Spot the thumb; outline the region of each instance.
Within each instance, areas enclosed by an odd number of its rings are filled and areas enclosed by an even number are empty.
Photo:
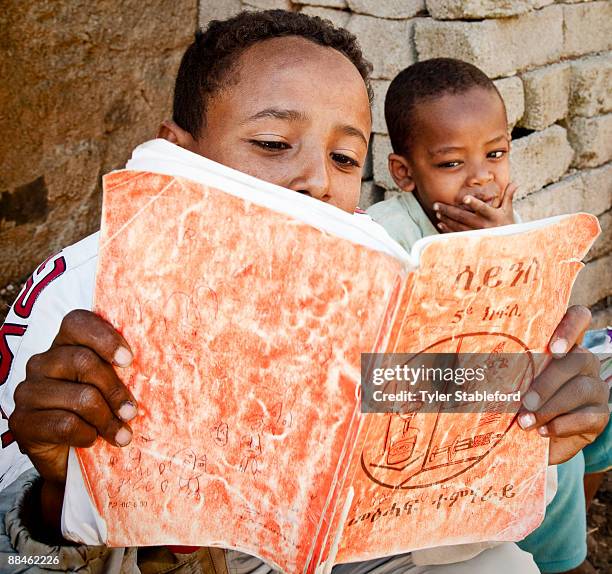
[[[518,189],[517,185],[513,183],[509,183],[506,188],[502,202],[502,207],[505,209],[511,208],[514,195]]]

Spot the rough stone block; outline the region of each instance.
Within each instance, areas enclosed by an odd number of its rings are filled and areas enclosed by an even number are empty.
[[[367,181],[363,181],[361,185],[361,191],[359,203],[359,207],[364,210],[376,203],[384,199],[384,190],[376,185],[372,180]]]
[[[608,163],[597,168],[580,171],[584,186],[584,194],[587,199],[585,202],[584,211],[598,215],[612,209],[612,163]]]
[[[347,0],[349,8],[355,13],[370,15],[383,18],[396,19],[403,19],[413,17],[418,13],[425,10],[425,0]]]
[[[600,225],[602,231],[587,255],[584,261],[590,261],[604,256],[608,254],[612,251],[612,211],[608,211],[598,217]]]
[[[351,16],[349,12],[338,10],[321,7],[311,6],[306,6],[300,11],[310,16],[316,16],[322,18],[322,19],[331,21],[336,27],[346,27]]]
[[[610,50],[612,46],[612,3],[606,0],[597,2],[589,2],[584,4],[568,5],[563,6],[563,30],[564,38],[562,55],[567,57],[581,55],[591,52]]]
[[[573,164],[576,167],[593,167],[612,160],[612,114],[604,115],[591,118],[573,118],[568,124],[568,137],[570,142],[576,153]]]
[[[233,16],[240,12],[243,8],[242,4],[240,0],[228,0],[221,2],[217,0],[200,0],[199,5],[198,23],[200,28],[204,29],[211,20],[222,20]]]
[[[338,8],[343,9],[347,7],[347,0],[292,0],[293,4],[302,5],[307,5],[323,7],[334,8]]]
[[[514,202],[514,207],[524,221],[529,221],[568,213],[587,212],[598,216],[612,209],[612,163],[594,169],[577,172],[522,199]]]
[[[44,204],[22,215],[28,221],[18,225],[19,215],[7,222],[3,208],[0,218],[0,287],[29,275],[44,258],[99,228],[101,194],[99,174],[123,167],[134,147],[154,136],[156,128],[171,111],[172,88],[181,56],[193,37],[198,21],[197,3],[192,0],[177,0],[166,4],[163,10],[148,10],[143,18],[142,2],[130,0],[120,3],[109,0],[94,2],[25,3],[18,0],[6,0],[2,3],[3,45],[0,57],[3,78],[11,78],[0,87],[0,114],[4,132],[21,135],[0,141],[1,166],[0,191],[12,195],[3,197],[2,202],[16,199],[15,193],[31,193]]]
[[[612,294],[612,255],[607,255],[592,261],[588,262],[580,272],[573,288],[570,304],[579,304],[590,306]]]
[[[373,155],[374,182],[378,185],[386,190],[391,190],[396,189],[395,184],[388,170],[388,155],[393,152],[389,136],[376,134],[373,137],[372,151]]]
[[[571,81],[569,106],[571,115],[588,117],[612,112],[612,51],[608,53],[584,58],[571,62]]]
[[[428,11],[433,18],[441,20],[470,19],[498,18],[519,15],[544,6],[553,3],[554,0],[445,0],[427,0],[426,3]]]
[[[570,66],[566,63],[560,63],[536,69],[521,75],[524,87],[525,101],[525,111],[518,125],[533,130],[542,130],[567,115],[570,84]]]
[[[559,180],[567,170],[572,160],[573,151],[568,141],[566,130],[560,126],[554,125],[540,132],[535,132],[525,137],[513,141],[510,157],[512,180],[517,184],[519,188],[515,196],[517,200],[548,184]]]
[[[496,80],[494,83],[501,95],[506,107],[509,130],[513,127],[522,116],[524,112],[524,95],[523,84],[521,80],[517,75],[512,77]]]
[[[559,182],[544,188],[514,202],[514,207],[517,212],[524,221],[530,221],[567,213],[573,213],[582,211],[583,193],[583,182],[579,173],[565,178]]]
[[[562,6],[552,5],[537,11],[529,12],[517,17],[473,22],[439,21],[431,19],[419,19],[415,25],[415,42],[419,60],[436,57],[452,57],[465,60],[481,68],[491,78],[512,75],[517,71],[554,62],[559,59],[563,45]]]
[[[384,113],[384,104],[387,91],[391,82],[386,80],[373,80],[372,85],[374,96],[372,111],[372,130],[374,133],[387,134],[388,130],[386,125]]]
[[[347,29],[357,36],[365,56],[373,64],[372,79],[391,79],[403,69],[416,61],[416,57],[411,41],[414,23],[421,19],[407,20],[390,20],[361,15],[352,15],[346,25]]]
[[[277,9],[291,10],[292,8],[291,0],[243,0],[243,5],[244,9],[253,8],[260,10]]]

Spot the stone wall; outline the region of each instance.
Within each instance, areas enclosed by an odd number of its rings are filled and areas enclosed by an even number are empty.
[[[394,190],[385,164],[389,146],[382,110],[387,86],[396,73],[416,60],[439,56],[454,56],[473,62],[494,78],[507,104],[514,139],[512,154],[513,177],[521,187],[516,207],[525,220],[583,209],[599,216],[603,232],[578,280],[573,299],[594,309],[597,326],[612,322],[612,216],[612,4],[606,1],[494,0],[149,0],[145,6],[136,0],[87,2],[80,0],[25,2],[7,0],[0,16],[3,34],[0,58],[0,123],[4,137],[0,145],[0,299],[11,300],[20,281],[46,256],[94,231],[98,226],[100,203],[100,175],[123,164],[135,144],[153,136],[158,122],[169,113],[173,79],[181,55],[197,25],[247,9],[283,8],[323,16],[355,33],[373,66],[374,124],[370,158],[363,177],[362,206],[370,205]],[[7,297],[6,285],[14,287]]]
[[[419,60],[443,56],[460,58],[477,65],[493,79],[505,100],[513,135],[511,157],[513,180],[520,185],[515,206],[525,221],[580,210],[599,216],[603,232],[587,259],[574,291],[573,302],[590,306],[594,310],[595,325],[612,324],[612,55],[612,3],[607,1],[551,0],[235,0],[224,2],[200,0],[200,25],[213,18],[226,17],[242,9],[286,8],[326,18],[356,34],[366,55],[373,65],[373,84],[375,95],[370,163],[365,169],[361,203],[363,208],[393,192],[393,184],[387,169],[387,155],[391,149],[383,114],[384,98],[391,79],[403,68]]]
[[[3,135],[0,146],[0,298],[9,303],[14,297],[22,279],[49,255],[87,235],[99,227],[101,174],[124,165],[134,145],[154,136],[159,122],[169,113],[174,79],[179,60],[197,25],[197,0],[149,0],[145,6],[137,0],[88,2],[81,0],[23,2],[19,0],[5,0],[0,15],[1,42],[0,63],[0,126]],[[1,307],[0,317],[4,316],[7,307]]]

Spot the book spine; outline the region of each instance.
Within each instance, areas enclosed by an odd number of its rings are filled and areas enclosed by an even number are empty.
[[[326,561],[330,551],[331,540],[338,531],[338,513],[344,500],[342,495],[346,490],[346,486],[349,481],[348,478],[357,438],[360,434],[363,418],[360,412],[360,403],[356,400],[354,413],[341,456],[338,462],[334,484],[328,495],[328,501],[325,507],[323,516],[313,544],[306,568],[306,572],[312,574],[316,566]]]

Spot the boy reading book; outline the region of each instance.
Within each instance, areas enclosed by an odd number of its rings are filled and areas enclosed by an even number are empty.
[[[159,135],[189,150],[303,194],[307,194],[350,213],[356,208],[360,184],[360,168],[365,156],[370,127],[366,66],[351,35],[313,18],[275,10],[267,13],[243,14],[229,21],[212,23],[206,33],[199,35],[184,57],[177,81],[173,122],[165,122]],[[99,436],[118,448],[128,445],[133,437],[128,423],[139,413],[136,400],[114,372],[132,362],[129,343],[111,325],[84,309],[90,308],[98,238],[94,235],[42,264],[17,301],[7,323],[20,344],[2,359],[9,362],[2,409],[10,416],[10,427],[20,448],[26,453],[38,472],[27,471],[28,460],[14,460],[6,476],[3,506],[14,547],[4,538],[6,553],[61,555],[65,568],[110,572],[133,570],[149,557],[148,572],[223,570],[225,559],[202,549],[191,556],[158,553],[152,560],[148,549],[73,548],[60,538],[59,525],[69,445],[87,447]],[[550,460],[554,463],[570,456],[605,425],[606,416],[579,416],[601,403],[602,385],[589,355],[572,348],[589,321],[588,311],[570,308],[553,336],[557,370],[548,368],[535,383],[543,398],[559,404],[554,413],[533,411],[534,426],[546,425],[551,439]],[[502,559],[516,571],[527,571],[525,557],[511,549]],[[228,552],[231,570],[249,571],[248,558]],[[569,401],[558,393],[560,387],[569,390],[576,385],[585,390],[578,400]],[[482,555],[475,566],[491,570]],[[398,570],[390,557],[382,568]],[[17,456],[16,445],[2,454]],[[261,562],[251,570],[266,571]],[[557,367],[570,364],[572,368],[564,372]]]

